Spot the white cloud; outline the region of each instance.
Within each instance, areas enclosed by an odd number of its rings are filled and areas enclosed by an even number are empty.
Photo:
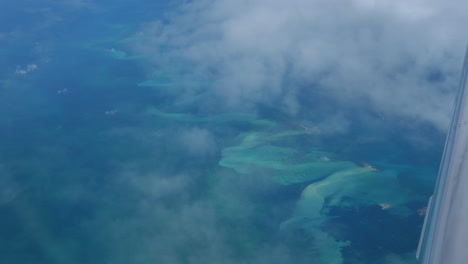
[[[38,67],[36,64],[30,64],[26,66],[26,70],[29,72],[36,70]]]
[[[24,75],[28,73],[28,71],[20,69],[17,69],[15,72],[15,73],[20,75]]]
[[[38,69],[38,66],[35,64],[28,64],[25,68],[19,67],[18,66],[15,72],[15,73],[21,75],[25,75]]]
[[[154,56],[154,63],[159,66],[179,60],[185,61],[193,75],[210,80],[208,86],[227,106],[243,108],[259,103],[280,104],[288,113],[295,114],[311,107],[299,103],[298,96],[307,96],[318,91],[334,97],[342,104],[366,104],[374,111],[387,115],[395,114],[430,122],[440,129],[445,130],[457,83],[466,41],[464,26],[468,19],[462,10],[467,4],[461,1],[383,1],[361,0],[348,1],[296,0],[288,1],[272,0],[244,1],[220,0],[202,0],[183,4],[178,11],[169,15],[167,23],[155,22],[146,24],[138,35],[144,38],[135,48]]]

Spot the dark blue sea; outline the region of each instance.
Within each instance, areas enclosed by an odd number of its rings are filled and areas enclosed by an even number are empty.
[[[445,138],[445,126],[417,113],[397,101],[413,95],[407,88],[388,93],[383,101],[367,90],[386,89],[393,85],[445,85],[448,103],[439,109],[448,119],[454,90],[461,59],[453,59],[450,70],[421,66],[428,71],[420,75],[405,69],[419,66],[405,56],[393,69],[383,60],[372,61],[346,58],[357,64],[375,63],[371,68],[384,68],[389,71],[374,78],[371,72],[359,72],[361,68],[341,67],[340,58],[328,58],[338,52],[318,52],[322,45],[298,47],[284,40],[289,34],[271,40],[271,32],[287,32],[293,18],[264,22],[262,15],[282,16],[281,5],[277,0],[252,19],[248,12],[257,12],[258,5],[243,0],[242,9],[233,1],[93,1],[77,0],[63,1],[3,0],[0,4],[0,264],[151,264],[279,263],[370,264],[416,263],[415,255],[427,201],[433,190]],[[320,24],[304,18],[304,23],[311,23],[309,37],[322,31]],[[314,53],[307,61],[327,60],[322,64],[306,65],[298,58]],[[418,83],[399,77],[412,74],[424,79]],[[344,46],[366,45],[350,41],[343,35]],[[432,101],[420,99],[417,103],[430,105]],[[252,28],[252,32],[242,33],[243,28]],[[373,79],[387,78],[385,84]],[[357,71],[348,76],[344,71]],[[322,40],[330,41],[327,33]]]

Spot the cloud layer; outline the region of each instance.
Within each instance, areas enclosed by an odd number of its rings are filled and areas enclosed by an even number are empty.
[[[179,69],[170,69],[184,74],[187,79],[207,81],[198,89],[203,90],[208,89],[230,107],[242,108],[260,103],[272,105],[290,114],[297,114],[314,108],[302,101],[301,97],[323,95],[344,104],[367,108],[383,115],[397,115],[429,122],[442,130],[446,128],[466,42],[463,26],[467,19],[461,10],[465,3],[458,1],[447,3],[439,1],[377,1],[365,0],[343,1],[317,1],[295,0],[291,1],[267,0],[253,1],[203,0],[184,3],[165,20],[148,23],[141,28],[139,35],[143,39],[135,46],[138,51],[154,56],[153,64],[160,71],[168,63],[182,60],[185,64]],[[188,87],[191,92],[196,88]]]

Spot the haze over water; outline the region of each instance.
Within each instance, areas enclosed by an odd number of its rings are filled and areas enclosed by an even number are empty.
[[[466,18],[459,6],[433,1],[428,3],[419,1],[383,3],[370,1],[241,1],[219,0],[183,1],[6,1],[0,6],[0,262],[20,264],[127,263],[138,264],[161,263],[273,263],[382,264],[413,263],[427,201],[433,190],[462,61],[466,39],[462,25]]]

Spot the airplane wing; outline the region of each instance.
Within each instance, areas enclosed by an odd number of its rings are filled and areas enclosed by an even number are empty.
[[[453,111],[453,115],[448,135],[446,141],[444,152],[434,193],[429,202],[426,216],[417,252],[417,257],[420,264],[457,264],[468,263],[468,90],[466,90],[468,73],[468,50],[467,50],[461,76],[460,84]]]

